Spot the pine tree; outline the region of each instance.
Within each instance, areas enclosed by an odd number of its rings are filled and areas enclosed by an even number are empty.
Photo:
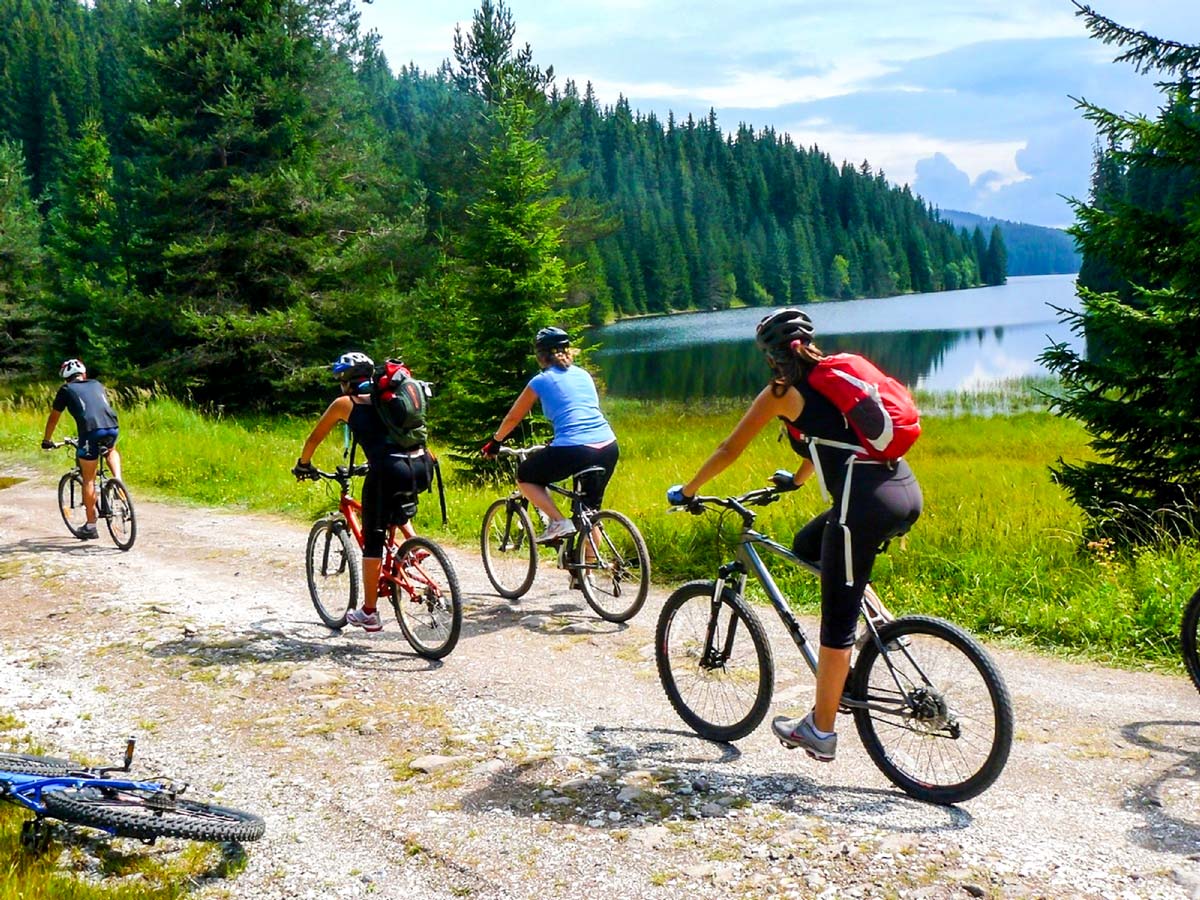
[[[38,361],[34,355],[35,323],[43,318],[38,306],[43,297],[43,254],[39,242],[40,218],[31,196],[23,152],[16,143],[0,138],[0,371],[30,370]]]
[[[71,356],[83,356],[94,371],[111,371],[112,360],[123,358],[119,309],[124,293],[126,274],[119,243],[113,174],[107,143],[99,121],[92,118],[83,124],[79,138],[67,149],[61,178],[52,190],[56,201],[47,221],[47,242],[51,287],[46,328],[50,336],[44,349],[47,363]]]
[[[493,429],[533,373],[532,341],[537,329],[549,325],[564,327],[580,324],[563,310],[568,272],[561,255],[562,231],[558,213],[563,200],[549,195],[556,174],[546,161],[544,148],[533,135],[533,114],[519,92],[507,92],[492,112],[495,137],[490,146],[479,149],[479,198],[468,210],[468,223],[448,272],[443,295],[456,305],[461,304],[463,329],[452,349],[455,376],[439,421],[439,433],[454,449],[454,456],[474,474],[483,472],[477,450],[489,427]]]
[[[989,285],[1003,285],[1007,279],[1007,254],[1002,234],[999,225],[994,225],[991,232],[985,256],[986,262],[984,268],[985,273],[984,282]]]
[[[1090,202],[1075,202],[1077,221],[1072,231],[1087,259],[1103,258],[1116,289],[1101,292],[1080,285],[1081,312],[1063,314],[1075,332],[1086,336],[1090,352],[1086,356],[1061,343],[1048,349],[1042,359],[1061,377],[1065,394],[1056,406],[1060,414],[1081,421],[1089,431],[1096,461],[1057,464],[1052,474],[1090,518],[1092,533],[1123,541],[1150,541],[1171,533],[1194,533],[1200,522],[1200,267],[1200,141],[1200,92],[1191,74],[1200,69],[1200,47],[1167,41],[1117,25],[1085,5],[1078,8],[1094,38],[1125,49],[1119,60],[1132,62],[1140,73],[1156,72],[1166,100],[1156,119],[1118,114],[1079,100],[1085,117],[1097,125],[1108,149],[1099,163]],[[1125,172],[1125,185],[1110,177],[1116,170]]]
[[[183,0],[155,6],[149,29],[148,69],[139,80],[137,186],[138,248],[134,269],[139,289],[148,299],[130,322],[140,375],[161,379],[204,398],[247,404],[294,397],[298,386],[321,377],[316,365],[351,347],[385,353],[394,342],[396,317],[388,312],[412,277],[404,265],[413,229],[406,216],[404,192],[381,157],[350,65],[358,44],[353,0],[261,0],[243,5]]]

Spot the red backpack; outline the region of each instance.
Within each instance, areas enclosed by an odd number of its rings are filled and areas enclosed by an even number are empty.
[[[823,357],[809,374],[809,383],[836,406],[859,439],[864,454],[871,459],[886,461],[900,459],[911,447],[920,435],[919,415],[915,402],[904,385],[881,371],[865,358],[856,354],[842,353]]]

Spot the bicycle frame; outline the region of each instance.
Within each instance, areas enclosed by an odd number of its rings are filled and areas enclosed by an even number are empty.
[[[816,673],[818,661],[807,636],[756,549],[757,545],[777,556],[819,575],[819,568],[795,555],[791,550],[763,534],[747,527],[740,533],[734,561],[723,565],[718,569],[714,602],[718,602],[724,588],[731,578],[736,580],[736,592],[743,596],[748,575],[752,572],[765,591],[772,606],[783,622],[791,638],[803,657],[811,672]]]
[[[407,566],[400,566],[397,554],[398,546],[395,536],[397,525],[389,524],[383,550],[379,576],[380,594],[385,584],[394,583],[411,597],[416,597],[424,586],[438,588],[434,581],[427,576],[417,563]],[[357,474],[362,474],[359,467],[339,466],[334,474],[318,473],[323,477],[337,481],[340,487],[338,510],[360,550],[364,547],[364,536],[361,523],[362,505],[353,498],[350,487],[352,478]]]
[[[0,770],[0,797],[14,801],[40,816],[47,815],[47,809],[41,798],[44,792],[67,788],[95,787],[107,790],[137,790],[156,792],[170,789],[158,782],[144,782],[82,775],[42,776]]]
[[[756,515],[735,500],[733,505],[722,504],[742,516],[743,526],[738,537],[734,560],[719,567],[712,601],[715,612],[726,585],[733,579],[736,583],[736,593],[743,597],[748,576],[752,573],[763,588],[770,602],[813,675],[817,673],[818,659],[806,634],[758,552],[758,547],[820,577],[820,566],[798,556],[790,549],[752,528]],[[890,651],[879,642],[878,631],[873,619],[883,617],[878,602],[868,584],[862,600],[862,615],[875,641],[879,644],[882,656],[902,696],[906,696],[888,656]],[[898,711],[892,706],[875,705],[868,700],[855,700],[844,695],[839,704],[846,709],[863,708],[894,714]],[[716,616],[712,616],[705,644],[713,648],[715,635],[710,631],[716,626]],[[928,678],[906,650],[901,650],[928,684]],[[734,621],[725,640],[732,642]],[[720,498],[696,498],[700,500],[716,500]],[[770,494],[775,500],[779,494]]]
[[[103,482],[108,476],[105,470],[105,466],[110,448],[107,447],[102,449],[97,458],[97,467],[95,475],[95,479],[98,493]],[[78,446],[78,441],[74,438],[67,437],[61,442],[56,445],[59,447],[69,447],[76,450]],[[75,470],[83,471],[78,457],[74,456],[72,458]]]
[[[571,518],[576,525],[576,531],[558,542],[558,567],[570,571],[589,568],[586,564],[581,565],[574,562],[576,554],[577,541],[586,539],[592,542],[593,557],[597,551],[592,534],[592,515],[597,512],[584,504],[582,491],[565,488],[557,483],[549,483],[545,488],[570,500]],[[519,449],[502,448],[501,455],[522,459],[537,450],[544,449],[544,445],[536,445]],[[514,489],[507,497],[510,511],[517,505],[527,510],[531,503],[518,489]],[[590,466],[570,476],[574,480],[589,473],[604,471],[600,466]],[[510,516],[506,523],[505,544],[511,538],[507,530],[511,528],[512,521]],[[555,546],[553,541],[546,546]]]
[[[126,743],[123,765],[81,769],[77,774],[47,776],[23,773],[0,769],[0,797],[17,803],[32,811],[40,818],[47,814],[47,808],[42,799],[45,792],[70,788],[96,787],[106,790],[138,790],[150,792],[169,791],[172,795],[183,793],[187,785],[177,790],[160,782],[148,782],[128,780],[109,777],[108,772],[127,773],[131,770],[135,739],[131,738]]]

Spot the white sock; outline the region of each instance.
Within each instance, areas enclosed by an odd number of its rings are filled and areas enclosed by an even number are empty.
[[[837,732],[828,732],[820,730],[815,724],[815,720],[810,712],[808,718],[813,731],[817,737],[824,739],[833,736]]]

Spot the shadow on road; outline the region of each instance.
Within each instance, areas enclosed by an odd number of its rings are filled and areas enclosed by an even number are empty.
[[[108,536],[101,526],[100,538],[94,540],[82,541],[69,535],[58,537],[43,537],[27,538],[0,545],[0,555],[15,553],[41,554],[46,553],[120,555],[123,552],[111,544]]]
[[[201,633],[159,643],[147,651],[150,656],[159,658],[184,657],[197,666],[237,666],[251,662],[311,662],[325,659],[346,667],[365,671],[424,672],[440,668],[444,661],[426,659],[415,654],[397,627],[367,636],[356,632],[343,633],[307,622],[281,622],[277,619],[252,622],[245,630],[233,633],[222,631],[209,637]],[[304,631],[323,632],[320,636],[308,636]]]
[[[749,773],[728,767],[742,756],[734,745],[704,740],[690,732],[662,728],[598,727],[588,732],[610,767],[590,776],[565,773],[559,762],[543,758],[510,764],[491,774],[487,784],[462,798],[463,810],[505,808],[517,815],[563,823],[573,823],[610,831],[696,818],[724,817],[751,803],[767,803],[789,812],[811,815],[827,821],[900,833],[931,833],[964,830],[974,819],[965,809],[920,803],[897,790],[819,783],[794,772]]]
[[[611,635],[627,630],[628,625],[608,622],[598,617],[578,593],[564,594],[552,597],[508,602],[493,595],[475,594],[465,597],[463,637],[481,636],[513,628],[522,628],[528,631],[551,636],[576,634],[599,635]]]
[[[1154,776],[1129,790],[1124,801],[1125,808],[1138,813],[1144,818],[1145,824],[1131,830],[1130,840],[1148,849],[1190,855],[1200,852],[1200,721],[1164,720],[1132,723],[1120,729],[1125,740],[1158,756],[1164,755],[1171,758]]]

